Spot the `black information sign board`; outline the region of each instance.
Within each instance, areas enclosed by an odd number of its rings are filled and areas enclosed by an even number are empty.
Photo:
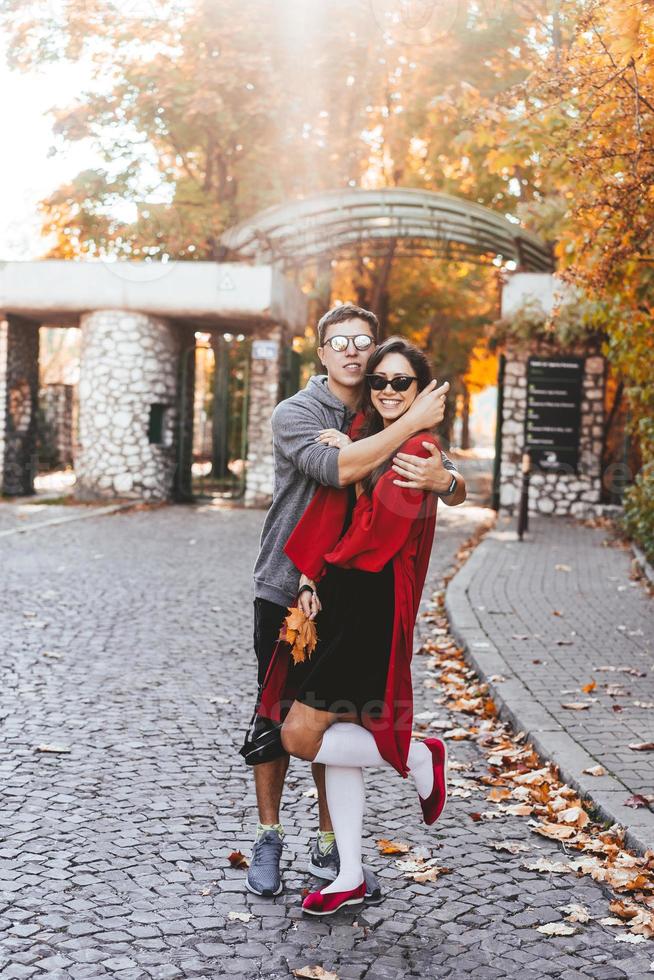
[[[560,358],[531,356],[527,365],[527,401],[525,425],[525,451],[529,453],[535,466],[543,471],[557,473],[576,473],[578,469],[581,406],[584,358]]]

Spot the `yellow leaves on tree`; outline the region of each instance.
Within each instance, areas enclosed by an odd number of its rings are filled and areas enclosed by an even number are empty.
[[[316,647],[317,637],[315,622],[307,617],[299,607],[289,607],[289,614],[285,619],[278,638],[285,641],[291,646],[291,654],[295,664],[305,661],[312,653]]]

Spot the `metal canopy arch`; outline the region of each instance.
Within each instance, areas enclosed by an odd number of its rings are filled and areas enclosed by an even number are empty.
[[[503,264],[511,262],[522,271],[551,272],[554,266],[551,250],[535,236],[499,213],[477,203],[442,193],[405,188],[385,188],[374,190],[354,189],[328,192],[287,204],[272,207],[229,229],[222,235],[221,242],[228,258],[277,263],[285,267],[297,267],[315,259],[337,255],[344,257],[356,256],[362,244],[371,256],[386,252],[388,240],[395,240],[395,255],[441,256],[452,259],[484,259]]]

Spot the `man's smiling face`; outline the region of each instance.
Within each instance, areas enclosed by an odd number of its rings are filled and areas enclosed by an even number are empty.
[[[365,377],[367,363],[375,347],[374,335],[369,324],[358,318],[353,318],[339,323],[331,324],[326,329],[323,346],[319,347],[317,352],[321,362],[329,375],[330,381],[346,388],[355,389],[362,385]],[[347,349],[343,351],[335,351],[329,343],[330,339],[337,336],[349,338]],[[365,350],[358,350],[352,339],[362,335],[370,337],[371,341],[370,346]]]

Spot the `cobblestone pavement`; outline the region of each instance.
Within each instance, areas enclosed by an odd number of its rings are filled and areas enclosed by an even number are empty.
[[[311,882],[303,871],[316,821],[307,765],[293,762],[285,799],[285,893],[275,900],[258,899],[244,889],[244,873],[228,866],[229,852],[249,849],[255,816],[252,776],[236,754],[255,686],[251,637],[250,573],[263,514],[250,511],[220,511],[208,506],[128,512],[46,529],[3,540],[4,595],[0,610],[3,741],[0,762],[0,977],[69,978],[288,977],[293,969],[318,963],[345,978],[593,978],[650,977],[651,943],[635,946],[615,942],[615,932],[595,920],[608,914],[606,892],[588,877],[540,874],[525,868],[526,859],[560,855],[558,844],[527,832],[525,819],[508,815],[475,824],[468,815],[487,806],[483,787],[466,799],[452,799],[436,829],[423,827],[412,786],[391,771],[370,772],[365,854],[383,881],[386,897],[382,906],[346,910],[328,921],[304,920],[298,906],[302,888]],[[453,872],[433,883],[416,884],[377,851],[375,841],[382,836],[424,847]],[[433,590],[461,542],[486,515],[480,509],[443,510],[428,584]],[[563,919],[560,907],[574,901],[586,906],[594,918],[574,936],[547,939],[534,926]],[[428,657],[415,657],[416,712],[434,707],[435,690],[425,685]],[[480,749],[471,741],[453,743],[453,758],[480,775],[487,770]],[[492,842],[510,838],[526,842],[528,854],[494,851]],[[47,745],[67,752],[34,751]]]
[[[593,797],[608,816],[630,829],[634,842],[654,850],[654,812],[623,805],[631,795],[654,793],[652,752],[630,750],[629,745],[654,742],[654,665],[652,635],[654,606],[642,583],[630,580],[631,553],[622,547],[608,545],[608,530],[589,528],[565,518],[530,519],[530,533],[522,544],[515,539],[515,520],[501,519],[452,583],[447,597],[453,627],[468,647],[473,661],[486,676],[499,675],[506,680],[495,685],[495,692],[520,728],[528,732],[542,753],[558,762],[567,778]],[[609,775],[599,778],[583,774],[583,769],[600,763]],[[565,708],[569,703],[588,705],[580,709]],[[582,687],[597,684],[590,692]]]

